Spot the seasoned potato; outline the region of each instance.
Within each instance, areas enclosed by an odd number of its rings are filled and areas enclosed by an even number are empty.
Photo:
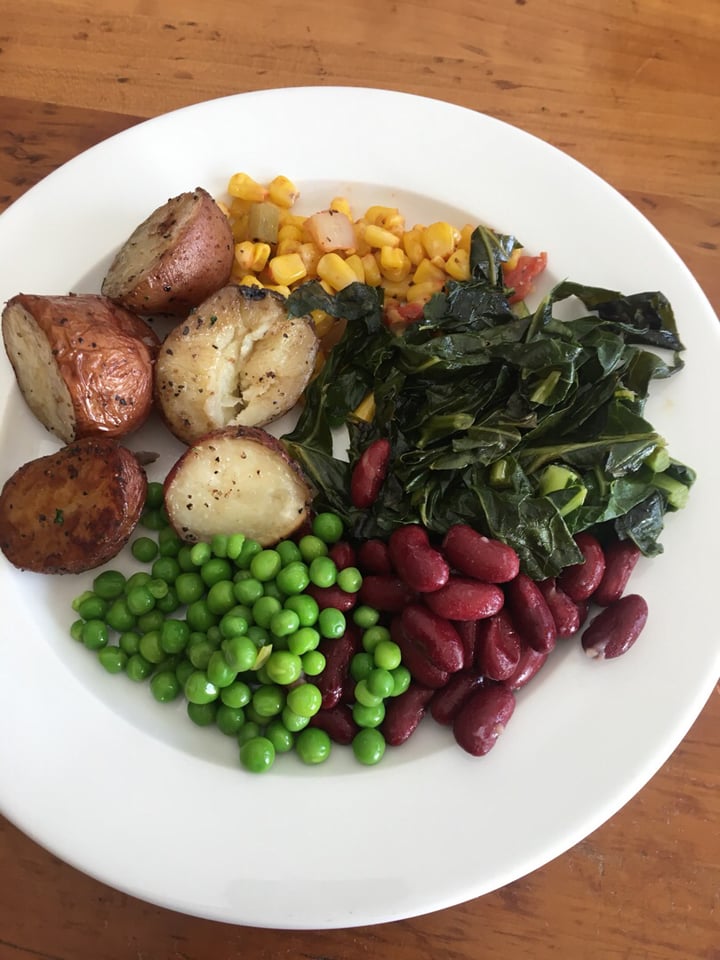
[[[179,459],[168,474],[164,486],[165,506],[170,522],[180,537],[187,541],[209,540],[215,534],[242,533],[268,547],[295,532],[308,518],[313,492],[299,465],[288,456],[281,442],[260,428],[231,427],[210,434],[194,443]]]
[[[291,409],[300,397],[313,372],[318,345],[310,317],[292,318],[288,316],[285,299],[273,291],[251,286],[228,285],[211,296],[169,334],[159,352],[155,373],[155,393],[158,406],[171,431],[183,442],[190,443],[210,431],[230,425],[261,426],[271,422]]]
[[[229,281],[234,257],[234,246],[231,228],[227,217],[207,191],[199,187],[168,200],[137,227],[116,255],[102,284],[102,293],[117,303],[142,315],[165,314],[181,317]]]
[[[57,452],[26,463],[7,480],[0,494],[0,547],[10,562],[17,567],[40,573],[77,573],[97,567],[114,557],[128,540],[138,520],[144,504],[147,487],[146,475],[133,454],[109,438],[87,438],[63,447]]]
[[[159,343],[157,336],[143,320],[100,295],[39,296],[20,294],[8,301],[2,315],[2,331],[5,348],[25,401],[38,419],[66,443],[78,438],[103,434],[112,437],[121,437],[136,429],[146,420],[153,404],[153,362]]]

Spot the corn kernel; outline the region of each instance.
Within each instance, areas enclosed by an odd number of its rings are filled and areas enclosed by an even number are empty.
[[[380,260],[379,264],[381,273],[386,279],[396,283],[406,279],[409,275],[412,266],[408,257],[402,249],[383,246],[380,251]]]
[[[356,254],[351,254],[346,260],[347,265],[351,267],[356,276],[356,279],[363,284],[365,281],[365,272],[362,259]]]
[[[303,238],[303,231],[301,226],[290,223],[284,223],[279,227],[278,234],[278,242],[288,239],[296,240],[301,242]]]
[[[295,253],[299,253],[300,249],[302,245],[300,241],[296,239],[286,239],[278,242],[276,246],[275,252],[277,256]]]
[[[517,265],[520,258],[522,254],[522,247],[518,246],[513,250],[511,255],[504,265],[504,269],[509,271],[514,269]]]
[[[267,197],[268,193],[267,189],[247,174],[240,172],[233,175],[230,179],[228,187],[228,192],[232,197],[253,202],[263,202]]]
[[[270,276],[274,284],[289,286],[301,279],[305,277],[307,272],[304,264],[300,256],[295,252],[273,257],[269,262],[268,266]]]
[[[367,422],[371,422],[375,416],[376,407],[375,396],[373,392],[369,392],[363,399],[353,412],[353,416],[357,419]]]
[[[365,283],[370,286],[379,286],[382,279],[377,261],[375,257],[372,253],[367,253],[361,257],[365,279]]]
[[[231,214],[229,206],[220,200],[216,200],[216,203],[220,210],[224,213],[227,218],[230,218]]]
[[[307,218],[305,216],[294,214],[287,210],[281,208],[279,219],[279,227],[287,226],[289,225],[297,227],[302,231],[303,226]]]
[[[454,252],[455,244],[454,231],[452,225],[446,222],[437,222],[428,226],[422,233],[422,242],[429,259],[439,256],[444,259]]]
[[[467,281],[470,277],[470,273],[469,256],[467,251],[463,249],[456,249],[456,251],[447,258],[446,265],[446,269],[449,276],[458,281]]]
[[[427,302],[434,293],[439,292],[442,288],[442,284],[432,281],[426,281],[421,283],[414,283],[409,286],[406,297],[408,302]]]
[[[289,297],[291,292],[290,288],[286,285],[280,284],[273,284],[267,283],[263,285],[266,289],[271,290],[285,297]]]
[[[238,283],[242,286],[253,286],[257,287],[262,288],[263,285],[259,279],[255,276],[251,274],[246,274],[239,279]]]
[[[401,239],[391,232],[373,224],[369,224],[365,227],[364,234],[364,239],[370,247],[381,248],[386,246],[393,247],[398,247]]]
[[[235,244],[235,259],[239,267],[246,272],[259,272],[264,268],[267,262],[271,251],[269,245],[264,243],[254,243],[248,240]]]
[[[286,209],[291,208],[299,196],[299,191],[293,182],[285,176],[279,175],[274,178],[268,186],[268,193],[271,201],[281,207]]]
[[[457,244],[457,248],[470,252],[472,235],[475,228],[470,224],[465,224],[461,229],[460,234],[460,238]]]
[[[317,247],[312,242],[302,242],[296,251],[305,265],[308,277],[313,277],[317,275],[317,267],[321,254]]]
[[[317,268],[318,276],[335,291],[340,290],[347,286],[351,283],[356,282],[357,278],[353,270],[339,254],[332,252],[323,255],[319,260]]]
[[[412,264],[416,266],[425,258],[425,252],[421,238],[422,232],[419,228],[414,228],[403,233],[402,240],[403,247]]]
[[[404,229],[405,222],[404,217],[397,208],[379,205],[370,206],[363,217],[369,223],[389,231],[400,237]]]
[[[248,238],[248,214],[246,213],[238,217],[232,222],[231,229],[233,238],[236,242],[240,242]]]
[[[413,283],[420,284],[430,281],[442,285],[445,280],[445,270],[434,263],[427,258],[423,258],[417,267],[413,275]]]
[[[370,244],[366,241],[365,236],[366,223],[362,218],[353,224],[355,235],[355,252],[361,257],[363,257],[371,251]]]
[[[250,201],[243,200],[238,198],[232,198],[229,207],[230,213],[233,218],[239,218],[247,215],[252,205]]]
[[[387,296],[395,298],[399,300],[407,299],[407,295],[410,287],[410,283],[409,279],[406,279],[398,282],[388,281],[382,284]]]
[[[328,209],[345,214],[351,220],[352,216],[350,204],[347,198],[340,196],[333,198]]]
[[[328,334],[335,324],[336,318],[321,309],[311,311],[311,315],[316,336],[321,339]]]

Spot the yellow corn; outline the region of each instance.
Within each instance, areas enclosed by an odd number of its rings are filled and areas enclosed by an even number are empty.
[[[226,217],[230,218],[231,214],[230,209],[227,204],[220,200],[216,200],[216,203],[220,210],[224,213]]]
[[[428,258],[432,259],[438,255],[444,259],[454,252],[455,244],[454,228],[448,222],[437,222],[428,226],[422,233],[422,242]]]
[[[426,281],[421,283],[414,283],[409,286],[407,291],[406,298],[408,302],[426,302],[434,293],[439,292],[442,288],[442,283],[438,283],[433,281]]]
[[[409,276],[412,265],[408,257],[402,249],[388,246],[383,246],[380,251],[379,264],[381,274],[388,280],[395,282],[399,282],[404,280]]]
[[[237,242],[247,239],[248,233],[248,214],[246,213],[232,220],[231,230],[234,240]]]
[[[386,206],[379,205],[375,205],[368,208],[365,214],[364,219],[369,223],[380,227],[393,233],[398,236],[401,236],[404,229],[405,219],[398,209]]]
[[[276,255],[284,255],[299,252],[302,245],[300,241],[296,239],[286,239],[278,242],[275,251]]]
[[[246,272],[260,272],[265,266],[268,260],[271,250],[270,246],[265,243],[254,243],[248,240],[235,244],[235,259],[239,267]]]
[[[363,284],[365,281],[365,273],[363,261],[357,254],[352,254],[346,258],[346,262],[351,268],[355,274],[357,280]]]
[[[421,241],[422,231],[416,227],[408,231],[405,231],[402,237],[402,244],[404,249],[412,264],[416,266],[425,258],[425,251]]]
[[[361,257],[365,278],[365,283],[371,286],[380,286],[382,279],[376,257],[371,253],[367,253]]]
[[[447,272],[454,280],[463,281],[470,279],[470,274],[469,255],[467,251],[459,247],[446,261],[445,266]]]
[[[387,281],[382,285],[387,296],[400,300],[407,299],[407,295],[410,287],[410,283],[409,278],[399,282]]]
[[[336,322],[336,318],[321,309],[311,311],[311,315],[316,336],[321,339],[328,334]]]
[[[353,416],[357,419],[367,422],[371,422],[375,415],[376,407],[375,397],[373,392],[369,392],[363,399],[353,412]]]
[[[254,275],[250,274],[246,274],[238,281],[240,285],[245,286],[251,286],[262,287],[263,285],[259,279]]]
[[[460,231],[460,238],[457,244],[457,248],[470,252],[471,242],[472,235],[474,231],[474,227],[470,224],[465,224]]]
[[[304,263],[298,253],[295,252],[273,257],[269,262],[268,267],[269,274],[274,284],[283,285],[288,287],[299,280],[304,279],[307,273]]]
[[[353,270],[341,256],[335,252],[331,252],[323,255],[318,262],[317,269],[318,276],[331,288],[331,292],[340,290],[357,280],[357,278]]]
[[[513,270],[517,265],[521,255],[522,255],[522,247],[518,246],[513,251],[510,257],[503,267],[507,270]]]
[[[267,199],[268,192],[266,188],[256,181],[246,173],[240,172],[233,175],[230,179],[228,187],[228,192],[232,197],[253,202],[261,202]]]
[[[392,247],[396,247],[400,245],[400,238],[388,230],[373,224],[369,224],[365,227],[364,234],[364,239],[369,246],[375,248],[381,248],[387,246]]]
[[[313,277],[317,275],[317,267],[321,254],[317,247],[312,242],[302,242],[296,251],[304,262],[308,277]]]
[[[299,191],[293,182],[287,177],[281,175],[276,177],[268,184],[268,193],[271,201],[281,207],[287,209],[293,206],[299,195]]]
[[[362,219],[353,222],[355,237],[355,252],[361,257],[363,257],[371,251],[370,245],[365,238],[365,230],[367,226],[366,222]]]
[[[413,282],[419,284],[431,281],[442,285],[445,279],[445,270],[426,258],[424,258],[417,267],[413,275]]]
[[[287,210],[280,208],[279,225],[281,228],[288,225],[297,227],[302,231],[306,218],[305,216],[294,214]]]
[[[263,285],[265,289],[272,290],[280,294],[285,297],[289,297],[291,292],[289,287],[285,285],[281,284],[273,284],[267,283]]]
[[[328,209],[345,214],[351,220],[352,216],[350,204],[347,198],[340,196],[333,198]]]
[[[230,213],[233,218],[239,218],[248,214],[252,203],[249,201],[237,198],[232,198],[229,207]]]
[[[291,239],[302,241],[303,237],[303,231],[301,226],[290,223],[284,223],[279,227],[277,239],[279,243],[284,240]]]

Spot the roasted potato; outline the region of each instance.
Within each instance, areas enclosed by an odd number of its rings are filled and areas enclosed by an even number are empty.
[[[147,419],[153,403],[153,365],[159,342],[155,333],[142,319],[99,295],[41,296],[19,294],[8,302],[2,314],[2,332],[5,348],[24,399],[37,418],[65,443],[87,436],[103,435],[119,438],[138,428]]]
[[[183,316],[229,280],[234,258],[234,242],[228,218],[207,191],[199,187],[168,200],[137,227],[115,256],[102,283],[102,293],[117,303],[142,315],[161,315]]]
[[[318,343],[310,317],[292,318],[288,316],[285,299],[275,292],[257,287],[231,284],[216,292],[170,332],[159,351],[155,372],[155,394],[158,407],[171,431],[183,442],[190,443],[209,432],[230,425],[261,426],[271,422],[291,409],[300,397],[313,372]]]
[[[20,467],[6,482],[0,494],[0,548],[11,563],[19,568],[45,574],[62,573],[77,573],[97,567],[114,557],[128,540],[139,518],[146,496],[147,482],[145,473],[132,453],[109,438],[87,438],[65,446],[55,453],[31,461]]]
[[[308,518],[314,492],[298,464],[288,456],[281,442],[260,428],[232,427],[209,434],[189,447],[170,470],[164,484],[164,499],[166,511],[171,524],[182,539],[191,542],[210,539],[215,534],[241,533],[260,542],[264,546],[272,545],[299,529]]]

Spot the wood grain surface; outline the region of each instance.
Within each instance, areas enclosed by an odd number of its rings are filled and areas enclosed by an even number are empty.
[[[698,279],[716,310],[720,309],[720,57],[720,2],[713,0],[449,0],[351,0],[250,4],[203,0],[113,0],[0,2],[0,206],[6,207],[40,179],[85,148],[145,118],[209,98],[267,87],[346,84],[403,90],[454,102],[506,120],[556,145],[608,180],[659,228]],[[115,891],[61,863],[6,821],[0,821],[0,960],[195,960],[241,958],[460,960],[490,956],[511,960],[641,960],[720,960],[720,699],[716,691],[680,746],[652,781],[608,823],[546,867],[483,898],[426,916],[385,925],[343,931],[281,932],[237,927],[179,915]],[[42,256],[53,256],[51,239]]]

